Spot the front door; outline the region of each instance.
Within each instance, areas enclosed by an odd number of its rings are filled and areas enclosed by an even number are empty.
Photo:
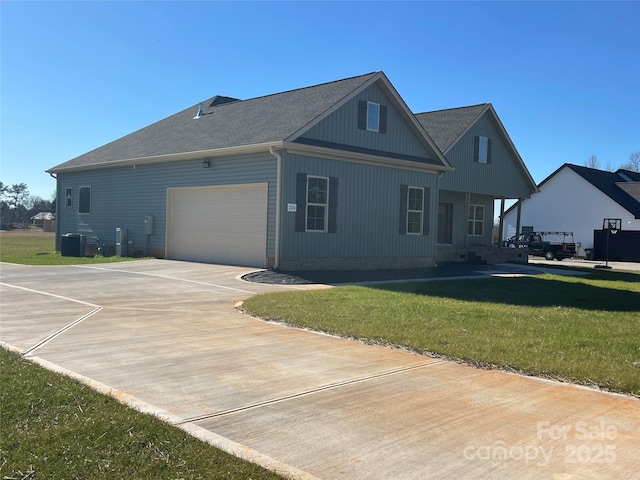
[[[438,206],[438,220],[437,243],[443,245],[451,245],[453,242],[453,203],[447,202],[440,202]]]

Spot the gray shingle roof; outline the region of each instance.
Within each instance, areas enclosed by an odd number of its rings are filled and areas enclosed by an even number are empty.
[[[107,164],[127,160],[232,147],[253,145],[271,142],[283,141],[321,115],[379,73],[373,72],[368,74],[313,86],[245,100],[237,100],[229,97],[215,96],[203,102],[203,115],[194,121],[198,108],[198,103],[182,111],[50,169],[50,173],[70,168]]]
[[[630,196],[640,204],[640,181],[636,181],[632,182],[621,182],[617,183],[617,186],[627,193]]]
[[[476,120],[481,115],[486,111],[490,104],[486,103],[477,105],[416,114],[416,117],[435,142],[442,152],[446,152],[452,145]]]

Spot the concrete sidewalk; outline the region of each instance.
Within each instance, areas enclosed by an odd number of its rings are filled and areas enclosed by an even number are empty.
[[[243,282],[238,278],[249,269],[158,260],[90,266],[26,267],[3,264],[0,273],[2,343],[45,365],[72,374],[144,411],[151,411],[226,450],[295,478],[393,479],[638,478],[640,466],[640,400],[628,397],[509,373],[476,369],[434,358],[267,323],[238,313],[233,304],[259,292],[317,287],[268,285]]]

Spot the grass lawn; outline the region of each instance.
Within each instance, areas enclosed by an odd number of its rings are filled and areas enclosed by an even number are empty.
[[[118,262],[136,260],[135,258],[114,256],[106,257],[101,256],[91,257],[63,257],[60,253],[55,251],[55,233],[45,232],[39,229],[0,231],[0,261],[4,262],[31,265],[69,265]]]
[[[0,406],[0,479],[30,479],[43,478],[68,479],[281,479],[279,475],[223,452],[150,415],[139,413],[75,380],[47,370],[23,359],[16,354],[0,348]]]
[[[640,274],[590,271],[587,276],[576,277],[551,275],[517,278],[501,278],[392,284],[375,287],[344,286],[326,290],[276,293],[255,296],[245,301],[244,307],[249,313],[263,318],[378,343],[406,347],[422,353],[432,353],[479,366],[513,370],[527,374],[550,377],[640,396]]]

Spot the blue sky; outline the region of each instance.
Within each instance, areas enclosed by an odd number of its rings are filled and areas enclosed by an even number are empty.
[[[6,184],[26,182],[32,195],[51,200],[56,182],[43,171],[217,94],[244,99],[381,70],[385,72],[410,108],[418,112],[491,102],[537,183],[566,162],[581,165],[593,154],[603,167],[619,168],[640,147],[640,2],[207,2],[90,2],[38,2],[5,0],[1,2],[1,149],[0,180]]]

